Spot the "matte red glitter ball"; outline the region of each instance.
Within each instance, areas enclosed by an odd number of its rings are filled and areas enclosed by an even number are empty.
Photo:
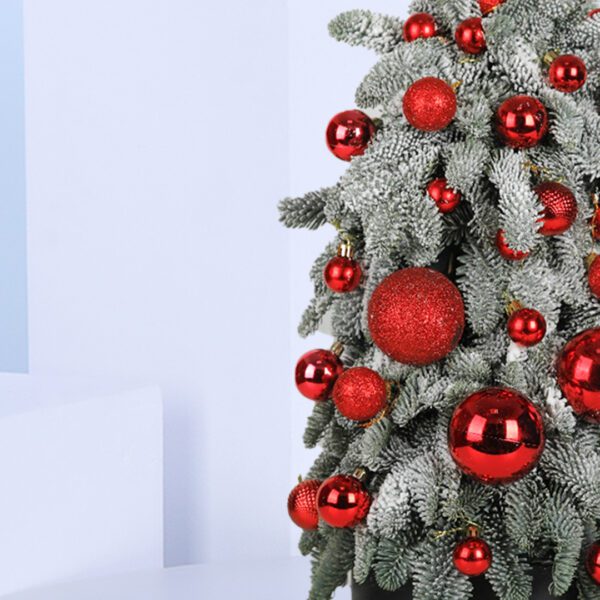
[[[353,157],[363,155],[369,144],[375,135],[376,131],[375,125],[368,115],[359,110],[349,110],[338,114],[334,116],[327,127],[326,138],[327,145],[333,154],[342,160],[350,161]]]
[[[461,194],[448,186],[447,178],[439,178],[434,180],[428,185],[427,190],[429,195],[435,202],[439,211],[444,214],[452,212],[460,204],[461,198]]]
[[[544,182],[535,187],[535,191],[544,207],[540,221],[542,225],[539,231],[542,235],[549,236],[562,234],[570,228],[576,220],[578,209],[576,198],[569,188],[557,182]]]
[[[455,39],[458,46],[463,52],[473,55],[477,55],[483,52],[487,47],[484,30],[482,24],[482,19],[479,17],[475,17],[466,20],[459,24],[455,32]]]
[[[506,0],[479,0],[479,4],[483,15],[487,15],[497,8],[501,4]]]
[[[333,400],[340,413],[347,418],[356,421],[367,421],[373,418],[387,406],[387,386],[384,380],[377,372],[365,367],[355,367],[347,370],[338,377],[333,390]]]
[[[497,111],[497,121],[496,126],[500,139],[508,146],[519,149],[530,148],[540,143],[548,132],[549,124],[548,114],[544,105],[538,99],[525,95],[520,95],[509,98],[501,104]]]
[[[543,422],[539,412],[529,400],[517,391],[507,388],[489,388],[478,391],[467,398],[455,409],[449,428],[449,449],[454,460],[465,473],[486,484],[506,484],[521,478],[535,467],[544,448],[545,438]]]
[[[397,271],[383,280],[375,290],[369,302],[368,313],[369,329],[374,342],[382,351],[400,363],[416,365],[427,365],[442,359],[458,346],[463,333],[465,322],[464,304],[459,290],[447,277],[436,271],[426,268],[415,267]]]
[[[453,556],[453,562],[458,571],[463,574],[469,576],[478,576],[483,574],[490,568],[492,561],[492,554],[488,544],[483,540],[477,537],[470,537],[460,542],[456,547]]]
[[[293,522],[299,527],[305,530],[316,530],[318,527],[319,519],[317,505],[317,496],[318,490],[322,482],[317,480],[307,480],[299,483],[290,493],[288,499],[288,513]]]
[[[403,98],[403,112],[409,123],[417,129],[425,131],[437,131],[445,128],[451,123],[455,116],[457,109],[456,95],[452,87],[442,80],[434,77],[426,77],[415,82],[408,89]]]
[[[498,250],[502,257],[508,260],[515,261],[523,260],[529,256],[528,252],[513,250],[508,244],[506,240],[504,231],[500,229],[496,234],[495,243]]]
[[[321,349],[317,349],[308,352],[301,357],[296,365],[295,374],[295,380],[298,389],[303,396],[316,401],[324,401],[330,397],[335,381],[339,375],[343,372],[343,365],[339,357],[334,353],[330,351]]]
[[[324,278],[327,286],[333,291],[337,293],[346,293],[355,290],[360,284],[362,276],[362,270],[359,263],[355,260],[351,258],[342,256],[336,256],[329,261],[324,270]]]
[[[589,575],[594,582],[598,585],[600,585],[600,542],[595,542],[589,549],[587,553],[586,562],[586,568]]]
[[[367,516],[371,502],[371,498],[363,483],[353,476],[337,475],[326,480],[320,487],[317,500],[319,516],[330,526],[338,528],[348,528],[356,526]]]
[[[538,310],[527,308],[522,308],[514,312],[510,317],[507,324],[508,333],[511,339],[518,344],[525,347],[532,347],[539,343],[545,336],[547,327],[544,316]]]
[[[567,93],[572,93],[580,89],[587,82],[587,69],[583,60],[574,55],[561,55],[554,60],[551,65],[549,71],[549,80],[551,85],[558,90]]]
[[[600,263],[599,256],[596,256],[590,266],[588,272],[588,281],[590,289],[593,295],[600,299]]]
[[[420,38],[429,38],[434,37],[437,33],[437,26],[433,16],[427,13],[416,13],[407,18],[404,24],[403,32],[405,41],[410,42]]]

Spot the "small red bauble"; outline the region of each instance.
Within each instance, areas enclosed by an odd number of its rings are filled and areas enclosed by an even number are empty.
[[[538,230],[542,235],[549,236],[562,234],[570,228],[575,221],[577,216],[578,210],[576,199],[574,195],[568,187],[556,182],[543,182],[536,187],[535,191],[544,207],[541,219],[542,227]]]
[[[437,33],[437,26],[433,16],[427,13],[417,13],[412,15],[405,21],[403,30],[404,34],[404,38],[408,43],[420,38],[429,38],[434,37]]]
[[[347,418],[356,421],[367,421],[373,418],[387,406],[387,384],[378,373],[368,368],[363,367],[349,368],[337,378],[333,391],[333,400],[340,413]]]
[[[575,413],[594,423],[600,423],[600,328],[593,328],[579,334],[567,343],[559,356],[557,364],[557,377],[560,388],[573,409]]]
[[[582,59],[574,55],[561,55],[554,60],[551,65],[549,71],[549,75],[550,85],[561,92],[572,93],[580,89],[587,82],[587,69],[585,64]]]
[[[487,15],[497,8],[501,4],[506,0],[479,0],[479,4],[483,15]]]
[[[595,542],[589,549],[587,553],[586,562],[586,568],[589,575],[594,582],[598,585],[600,585],[600,542]]]
[[[597,9],[592,9],[589,13],[589,17],[594,17],[595,15],[600,13],[600,8],[595,8]]]
[[[501,256],[507,260],[516,261],[522,260],[528,257],[530,253],[526,252],[513,250],[508,244],[506,240],[504,231],[500,229],[496,235],[495,242]]]
[[[319,516],[330,526],[338,528],[347,528],[356,526],[367,516],[371,502],[371,498],[363,483],[354,476],[336,475],[326,480],[319,489],[317,500]]]
[[[451,212],[460,204],[461,198],[461,194],[448,186],[448,181],[444,178],[439,178],[434,180],[428,185],[427,190],[429,195],[435,202],[440,212],[446,214]]]
[[[600,260],[598,260],[599,256],[597,254],[593,259],[589,267],[588,272],[588,281],[590,289],[593,295],[600,299]]]
[[[455,39],[458,46],[463,52],[474,55],[477,55],[483,52],[487,46],[481,18],[475,17],[466,20],[459,24],[455,32]]]
[[[324,278],[328,288],[337,293],[346,293],[355,290],[360,284],[362,276],[362,270],[359,264],[353,257],[353,253],[351,247],[346,244],[342,244],[338,250],[338,255],[330,260],[327,264],[324,270]]]
[[[317,349],[308,352],[301,357],[296,366],[295,373],[295,380],[298,389],[303,396],[316,401],[323,401],[329,398],[337,377],[343,372],[343,365],[339,357],[333,352],[321,349]]]
[[[430,364],[443,358],[456,348],[462,336],[465,323],[464,304],[459,290],[445,275],[431,269],[414,267],[397,271],[383,280],[375,290],[369,303],[368,312],[369,329],[374,342],[385,353],[398,362],[420,366]]]
[[[504,144],[516,149],[530,148],[540,143],[548,132],[549,124],[548,114],[544,105],[537,99],[529,96],[522,95],[512,97],[503,102],[497,111],[497,131]]]
[[[288,499],[288,513],[293,522],[299,527],[305,530],[316,530],[318,527],[319,519],[317,505],[317,494],[322,482],[317,480],[307,480],[299,483],[290,493]]]
[[[449,449],[454,460],[465,473],[486,484],[506,484],[521,478],[536,466],[544,447],[545,437],[542,419],[537,409],[526,397],[514,390],[506,388],[487,388],[472,394],[457,407],[452,417],[449,429]]]
[[[361,111],[357,110],[349,110],[338,114],[331,120],[327,128],[326,137],[327,144],[332,153],[337,157],[346,161],[350,161],[353,157],[363,155],[376,132],[376,127],[371,118]]]
[[[508,334],[513,341],[522,346],[531,347],[537,344],[544,338],[547,328],[544,316],[537,310],[526,308],[521,308],[513,313],[510,317],[507,324]]]
[[[457,570],[461,573],[468,576],[478,576],[483,574],[490,568],[492,561],[492,554],[488,544],[479,537],[470,537],[460,542],[457,546],[453,554],[453,562]]]
[[[415,82],[408,89],[403,98],[403,112],[409,123],[417,129],[425,131],[437,131],[445,128],[452,122],[457,110],[457,104],[456,95],[452,87],[442,80],[434,77],[426,77]]]

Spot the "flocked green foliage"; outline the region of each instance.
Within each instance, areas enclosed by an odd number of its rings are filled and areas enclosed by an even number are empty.
[[[589,222],[600,177],[600,15],[589,17],[592,0],[507,0],[483,21],[489,49],[476,58],[462,54],[451,40],[458,22],[481,14],[477,0],[414,0],[411,12],[431,12],[443,35],[406,44],[402,36],[403,19],[357,10],[342,14],[330,24],[330,33],[340,41],[373,49],[380,59],[357,88],[356,103],[364,111],[374,110],[384,123],[365,154],[352,160],[337,185],[281,203],[281,220],[287,227],[312,229],[328,223],[335,227],[332,242],[317,260],[311,274],[316,293],[303,317],[299,332],[307,337],[326,322],[345,347],[345,363],[368,366],[395,383],[393,410],[370,428],[358,427],[341,416],[330,402],[316,405],[304,435],[307,447],[322,446],[322,452],[307,476],[321,478],[363,467],[369,472],[368,486],[374,500],[367,520],[354,530],[336,530],[324,525],[302,536],[301,551],[314,557],[311,600],[329,600],[337,586],[346,584],[350,570],[358,583],[371,578],[384,590],[397,590],[411,580],[415,600],[467,600],[472,597],[471,582],[452,567],[451,555],[465,522],[477,522],[494,553],[493,566],[486,575],[500,600],[529,600],[532,564],[552,565],[552,593],[558,596],[576,584],[581,599],[600,600],[600,588],[593,584],[582,567],[586,549],[600,534],[600,428],[576,418],[557,385],[553,368],[557,353],[577,331],[600,325],[600,305],[587,288],[585,259],[591,248]],[[457,282],[465,301],[468,331],[460,346],[442,362],[420,368],[395,363],[371,344],[366,318],[368,301],[377,284],[398,268],[431,264],[449,245],[460,246]],[[538,467],[520,481],[501,487],[486,486],[463,475],[450,458],[446,433],[453,408],[469,394],[492,384],[515,387],[532,400],[543,416],[548,441]],[[552,125],[546,142],[532,149],[520,151],[501,146],[494,135],[494,113],[504,98],[523,93],[538,97],[549,110]],[[407,123],[402,111],[402,96],[413,82],[428,75],[457,83],[458,112],[450,127],[434,133],[418,131]],[[560,180],[574,191],[580,208],[576,224],[563,235],[546,239],[538,233],[540,204],[533,189],[543,179]],[[366,274],[361,288],[349,295],[332,294],[323,283],[322,271],[341,239],[351,236]],[[545,314],[549,333],[540,345],[524,351],[506,339],[506,298],[515,298]],[[550,50],[581,55],[590,70],[587,85],[569,96],[549,87],[543,58]],[[452,215],[441,215],[426,194],[426,184],[435,176],[445,176],[465,201]],[[498,255],[493,238],[501,227],[510,246],[531,254],[525,262],[507,262]]]

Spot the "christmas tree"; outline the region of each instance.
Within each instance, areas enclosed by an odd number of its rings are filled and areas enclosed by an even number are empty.
[[[281,218],[287,227],[313,229],[330,223],[335,229],[334,239],[317,260],[311,274],[316,292],[301,322],[300,333],[307,337],[328,320],[334,333],[333,348],[307,352],[297,364],[296,380],[300,393],[316,402],[303,439],[308,447],[322,446],[318,460],[289,497],[290,516],[303,530],[301,551],[314,557],[311,600],[327,600],[351,573],[355,582],[375,581],[382,590],[395,591],[410,583],[416,600],[465,600],[472,597],[475,578],[485,577],[500,600],[528,600],[532,593],[533,567],[552,565],[551,595],[560,596],[575,588],[579,598],[600,599],[600,264],[593,249],[600,236],[600,215],[596,194],[600,181],[600,15],[587,0],[415,0],[407,20],[356,10],[338,16],[329,27],[335,39],[373,49],[381,58],[357,89],[357,109],[337,114],[326,129],[329,149],[350,165],[337,185],[280,203]]]

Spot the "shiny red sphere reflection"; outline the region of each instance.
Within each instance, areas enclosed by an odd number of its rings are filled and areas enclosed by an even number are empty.
[[[461,198],[461,194],[448,186],[447,178],[438,178],[429,183],[427,190],[429,195],[435,202],[439,211],[444,214],[450,213],[460,204]]]
[[[583,60],[574,55],[561,55],[554,60],[551,65],[549,71],[549,80],[551,85],[558,90],[567,93],[572,93],[580,89],[587,82],[587,68]]]
[[[600,585],[600,542],[595,542],[589,549],[587,554],[586,561],[586,568],[591,578],[596,584]]]
[[[523,260],[529,256],[528,252],[513,250],[508,244],[506,240],[504,231],[500,229],[497,233],[495,240],[496,246],[498,250],[502,257],[508,260],[515,261]]]
[[[545,336],[547,327],[544,316],[537,310],[527,308],[523,308],[514,312],[508,320],[507,327],[510,338],[516,343],[526,347],[536,346]]]
[[[355,290],[360,284],[362,276],[362,270],[358,262],[352,258],[340,256],[336,256],[329,261],[324,270],[324,278],[328,288],[337,293],[345,293]]]
[[[319,515],[324,521],[333,527],[340,528],[354,527],[358,524],[367,516],[371,502],[371,498],[363,483],[353,476],[337,475],[326,480],[319,489],[317,500]]]
[[[532,147],[540,143],[548,132],[549,124],[548,114],[544,105],[538,99],[525,95],[511,97],[504,102],[497,111],[497,129],[500,139],[508,146],[519,149]]]
[[[337,377],[343,372],[343,365],[339,357],[331,351],[320,349],[307,352],[298,361],[295,371],[295,381],[298,389],[302,395],[312,400],[321,401],[328,399],[330,396]]]
[[[492,553],[487,543],[483,540],[477,537],[472,537],[464,540],[457,545],[453,555],[453,561],[455,566],[460,573],[469,576],[478,576],[483,574],[490,568],[492,561]]]
[[[425,13],[417,13],[410,16],[405,22],[403,31],[405,41],[410,42],[420,38],[430,38],[436,35],[437,31],[436,23],[432,15]]]
[[[478,17],[474,17],[466,20],[459,24],[455,32],[455,39],[458,46],[463,52],[474,55],[482,53],[487,47],[484,30],[482,24],[482,19]]]
[[[376,132],[375,125],[368,115],[359,110],[349,110],[338,114],[331,120],[327,128],[326,135],[327,146],[336,157],[349,162],[353,157],[363,155]]]

